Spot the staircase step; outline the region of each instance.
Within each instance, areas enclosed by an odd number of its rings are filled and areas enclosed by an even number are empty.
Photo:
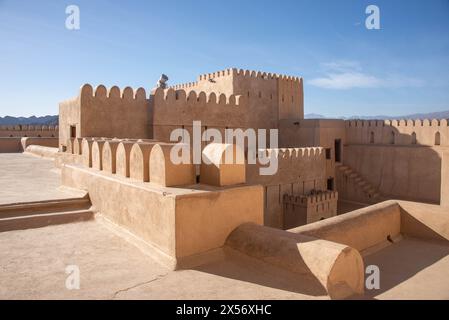
[[[91,205],[89,198],[85,197],[86,198],[78,198],[55,200],[35,202],[21,203],[12,204],[0,205],[0,219],[4,218],[17,217],[31,215],[52,213],[61,212],[84,210],[89,209]]]
[[[343,165],[339,165],[338,168],[341,172],[351,179],[355,184],[357,188],[359,188],[364,194],[372,200],[374,200],[380,197],[381,197],[381,195],[379,191],[359,174],[358,172],[354,171],[351,167]]]
[[[94,218],[94,212],[90,210],[78,210],[74,211],[70,211],[53,213],[46,213],[27,215],[10,217],[4,218],[0,218],[0,232],[10,231],[15,230],[23,230],[27,229],[45,227],[45,226],[63,224],[68,223],[85,221],[90,220]]]

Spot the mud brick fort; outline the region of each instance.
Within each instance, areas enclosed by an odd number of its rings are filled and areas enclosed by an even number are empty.
[[[301,299],[365,297],[388,298],[449,298],[449,282],[446,271],[449,265],[449,128],[447,119],[397,120],[304,119],[303,78],[232,68],[199,76],[195,82],[144,89],[83,85],[76,97],[59,103],[59,126],[1,126],[0,131],[0,152],[29,161],[53,161],[49,169],[57,178],[57,197],[16,200],[13,190],[0,205],[0,235],[29,234],[30,239],[50,236],[36,230],[54,230],[51,237],[63,237],[64,228],[80,228],[73,231],[86,240],[109,232],[95,232],[97,223],[146,254],[157,265],[168,270],[165,281],[175,281],[207,298],[206,283],[215,283],[217,288],[234,285],[222,281],[239,281],[234,290],[245,292],[247,298],[289,298]],[[262,165],[249,163],[247,149],[240,150],[246,159],[244,163],[224,163],[225,151],[236,147],[231,143],[201,142],[201,154],[211,162],[174,164],[170,155],[176,143],[169,138],[175,129],[184,129],[192,138],[194,121],[201,121],[201,135],[214,128],[224,136],[227,129],[254,130],[266,129],[266,147],[258,150],[276,159],[277,171],[270,175],[260,175]],[[365,287],[365,266],[375,264],[382,272],[384,290],[368,292]],[[129,263],[137,280],[145,264]],[[111,263],[110,268],[120,270],[119,258],[104,258]],[[216,298],[232,297],[236,293],[229,289],[216,294]],[[278,132],[277,147],[271,147],[273,137],[268,133],[270,129]],[[86,264],[99,259],[93,254],[80,257]],[[152,286],[170,298],[183,297],[181,292],[171,294]],[[148,297],[149,291],[142,290],[131,297]],[[85,251],[95,247],[83,242]],[[25,293],[11,287],[18,297]],[[56,297],[73,297],[64,292]],[[181,276],[194,270],[203,272]],[[103,247],[102,254],[113,248]],[[101,247],[101,240],[92,239]],[[202,278],[205,272],[212,278]]]

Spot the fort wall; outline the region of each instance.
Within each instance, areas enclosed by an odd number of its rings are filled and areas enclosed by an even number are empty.
[[[448,120],[444,119],[439,120],[435,119],[431,120],[426,119],[422,120],[357,120],[345,121],[345,125],[347,133],[347,144],[384,144],[407,145],[414,144],[432,146],[436,145],[443,146],[449,146],[449,131]]]
[[[154,93],[153,100],[153,113],[154,139],[161,141],[169,142],[170,134],[174,129],[183,128],[189,131],[191,138],[193,121],[201,121],[202,131],[206,130],[206,128],[215,128],[221,131],[224,139],[224,130],[227,128],[239,127],[243,128],[247,127],[248,111],[247,103],[244,96],[226,96],[222,93],[219,97],[214,93],[206,94],[204,91],[197,94],[194,90],[187,93],[183,90],[176,91],[172,89],[163,90],[158,88]]]
[[[81,90],[80,96],[81,104],[81,136],[86,137],[103,137],[132,138],[139,139],[150,138],[150,133],[151,115],[149,103],[145,89],[141,88],[134,90],[128,86],[121,90],[115,86],[108,89],[102,85],[97,86],[94,91],[90,85],[84,85]]]
[[[173,86],[175,90],[183,89],[187,91],[193,90],[197,92],[204,91],[207,95],[213,92],[218,95],[223,94],[228,96],[232,94],[246,96],[249,98],[260,98],[258,99],[250,99],[248,106],[254,121],[252,122],[259,125],[254,128],[277,128],[277,121],[281,119],[286,119],[291,118],[300,119],[304,119],[303,83],[302,78],[280,75],[278,74],[232,68],[211,73],[203,74],[198,77],[197,81]]]
[[[272,175],[260,175],[261,163],[253,164],[247,164],[246,169],[246,182],[249,184],[260,184],[264,186],[265,201],[264,210],[264,224],[271,227],[283,228],[284,224],[283,217],[283,206],[282,201],[285,194],[291,195],[296,194],[307,194],[314,190],[326,190],[326,178],[324,169],[326,164],[325,156],[323,148],[317,147],[311,148],[291,148],[267,149],[267,155],[276,157],[278,164],[278,169],[276,173]]]
[[[306,195],[291,195],[285,194],[283,198],[284,216],[284,229],[288,229],[322,220],[332,217],[337,215],[337,210],[338,192],[334,191],[324,191]]]
[[[347,145],[345,148],[345,154],[344,163],[359,173],[366,180],[379,190],[381,194],[387,197],[395,199],[402,199],[435,203],[440,203],[440,194],[442,171],[441,152],[436,148],[421,146],[400,146],[378,145]],[[352,194],[340,189],[340,194]]]
[[[88,191],[90,199],[94,207],[107,219],[124,228],[156,249],[158,259],[173,268],[179,267],[183,260],[188,257],[222,247],[231,231],[244,222],[262,223],[263,195],[261,186],[243,186],[223,188],[175,188],[165,187],[160,184],[143,182],[123,177],[117,174],[112,175],[108,172],[94,169],[84,165],[72,164],[64,164],[62,168],[62,181],[64,185]],[[83,154],[90,153],[86,148],[92,147],[91,141],[83,139]],[[249,203],[246,199],[253,199]]]
[[[59,126],[47,125],[0,125],[0,137],[58,137]]]
[[[151,117],[150,102],[143,87],[135,90],[129,87],[122,89],[114,86],[109,89],[102,85],[97,86],[94,91],[91,85],[86,84],[81,87],[79,96],[73,99],[60,103],[60,108],[61,130],[60,137],[61,145],[66,143],[68,138],[81,137],[101,137],[132,138],[136,139],[141,138],[151,138]]]
[[[78,138],[82,138],[81,132],[80,95],[76,97],[59,103],[59,146],[60,151],[64,151],[68,147],[67,144],[69,139]]]

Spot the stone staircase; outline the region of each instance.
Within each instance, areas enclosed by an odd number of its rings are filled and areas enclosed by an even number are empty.
[[[62,224],[90,220],[94,218],[94,214],[88,195],[87,197],[56,200],[34,202],[10,204],[0,205],[0,232],[15,230],[19,230],[42,227],[50,225]]]
[[[358,192],[359,191],[366,199],[370,203],[375,203],[379,202],[383,200],[382,196],[378,189],[371,184],[367,181],[358,173],[354,170],[348,166],[340,164],[336,164],[336,170],[338,170],[342,176],[347,178],[349,182],[353,182],[352,183]]]

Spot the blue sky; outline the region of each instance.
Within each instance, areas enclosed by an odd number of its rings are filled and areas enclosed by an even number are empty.
[[[59,101],[75,96],[83,83],[152,88],[162,72],[169,75],[171,84],[195,80],[198,74],[233,67],[302,76],[305,82],[305,112],[323,114],[328,116],[373,115],[400,115],[414,113],[449,110],[449,0],[409,1],[390,0],[290,1],[213,1],[107,1],[103,0],[77,1],[36,1],[0,0],[0,115],[23,116],[57,114]],[[72,3],[80,7],[80,30],[65,29],[66,7]],[[365,29],[366,8],[370,3],[380,7],[380,30]]]

